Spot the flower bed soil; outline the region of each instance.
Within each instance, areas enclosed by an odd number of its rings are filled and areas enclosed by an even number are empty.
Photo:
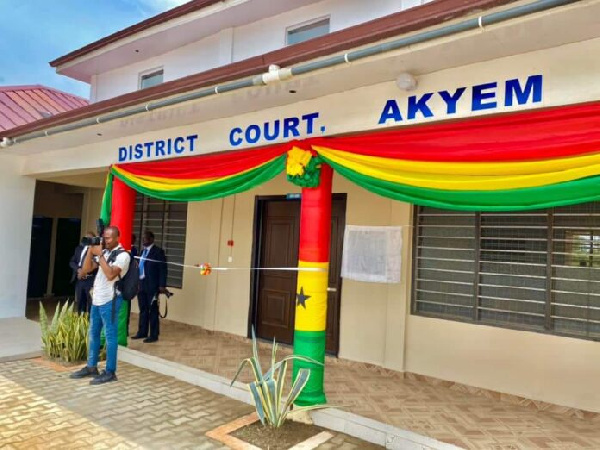
[[[231,433],[230,435],[265,450],[286,450],[301,442],[314,436],[323,431],[323,428],[313,425],[308,425],[290,421],[286,421],[281,427],[277,428],[263,426],[260,422],[256,422],[238,429]]]

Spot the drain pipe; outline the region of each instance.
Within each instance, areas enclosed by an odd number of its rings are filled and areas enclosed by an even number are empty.
[[[467,31],[482,29],[486,26],[497,24],[502,22],[578,2],[580,0],[538,0],[532,3],[485,15],[420,33],[323,59],[299,65],[289,68],[281,68],[275,65],[270,66],[267,73],[196,91],[171,98],[157,101],[92,118],[85,119],[74,123],[10,138],[4,137],[0,143],[0,147],[5,148],[11,145],[31,140],[37,138],[52,135],[131,116],[170,106],[219,94],[257,86],[262,86],[286,80],[293,76],[300,75],[335,66],[382,54],[416,44],[421,43]]]

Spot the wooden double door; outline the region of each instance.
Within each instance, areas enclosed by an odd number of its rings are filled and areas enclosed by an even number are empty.
[[[300,200],[289,200],[284,197],[257,197],[255,225],[254,260],[258,267],[273,268],[296,268],[298,262],[300,213]],[[297,271],[273,270],[258,270],[253,277],[251,320],[256,329],[257,337],[287,344],[293,344],[296,295]],[[331,244],[328,293],[326,352],[337,355],[339,346],[339,323],[341,288],[341,264],[346,206],[346,194],[333,194],[332,201]]]

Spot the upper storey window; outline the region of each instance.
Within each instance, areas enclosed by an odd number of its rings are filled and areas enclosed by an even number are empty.
[[[311,20],[302,24],[289,27],[286,31],[286,45],[291,45],[299,43],[328,34],[330,31],[330,17]]]
[[[163,82],[163,77],[164,73],[163,69],[153,69],[153,70],[140,74],[139,83],[139,89],[143,89],[155,86]]]

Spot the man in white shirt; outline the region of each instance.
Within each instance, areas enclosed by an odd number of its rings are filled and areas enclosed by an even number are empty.
[[[90,316],[89,344],[87,366],[72,374],[70,378],[83,378],[89,376],[96,377],[89,383],[95,385],[118,380],[116,376],[118,340],[118,320],[119,310],[123,301],[121,294],[116,288],[115,283],[126,274],[130,264],[130,256],[119,243],[119,231],[117,227],[111,226],[105,229],[103,234],[104,250],[101,245],[89,247],[83,267],[83,273],[89,273],[98,268],[94,282],[92,294],[92,306]],[[105,330],[107,355],[106,360],[106,370],[100,374],[97,367],[100,347],[100,337],[103,326]]]

